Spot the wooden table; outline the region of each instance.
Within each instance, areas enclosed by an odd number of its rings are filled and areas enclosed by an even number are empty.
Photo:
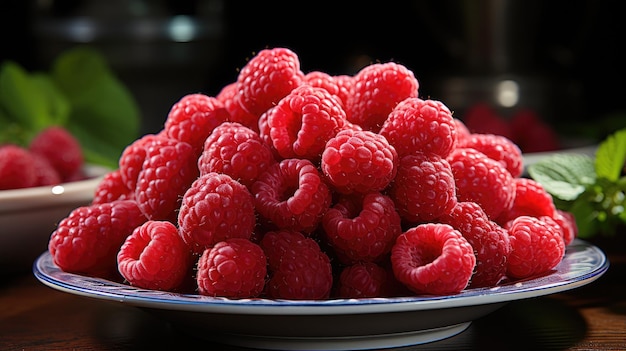
[[[106,302],[57,291],[42,284],[29,272],[4,278],[0,286],[0,350],[133,350],[144,349],[167,350],[173,349],[234,350],[244,350],[243,348],[220,345],[181,332],[166,322],[140,309],[112,302]],[[558,294],[511,302],[495,312],[473,322],[467,330],[453,337],[441,341],[396,350],[626,350],[626,252],[608,255],[611,265],[605,275],[588,285]]]

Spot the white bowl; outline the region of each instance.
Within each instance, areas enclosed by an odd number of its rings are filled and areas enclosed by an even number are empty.
[[[88,165],[84,168],[88,178],[84,180],[65,183],[54,186],[46,186],[0,191],[0,273],[5,274],[30,270],[35,259],[43,252],[47,250],[48,241],[57,224],[75,208],[89,204],[93,199],[96,187],[109,169],[101,166]]]

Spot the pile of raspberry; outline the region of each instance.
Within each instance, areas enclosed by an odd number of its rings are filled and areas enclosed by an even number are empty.
[[[84,179],[86,176],[84,172],[84,156],[80,143],[65,127],[54,125],[45,128],[40,131],[30,140],[26,146],[16,143],[7,143],[0,145],[0,190],[9,190],[52,185]]]
[[[412,71],[398,62],[372,63],[353,75],[330,75],[320,71],[302,72],[297,54],[281,47],[261,50],[246,63],[235,80],[214,97],[197,92],[184,96],[172,106],[161,132],[145,135],[126,147],[119,160],[119,168],[108,173],[99,185],[91,205],[77,208],[61,221],[49,240],[49,250],[56,264],[64,271],[116,280],[141,288],[233,298],[310,299],[382,297],[455,294],[470,288],[484,288],[551,273],[563,258],[566,247],[578,233],[572,214],[556,209],[551,197],[539,183],[522,176],[522,155],[516,144],[501,135],[471,133],[443,102],[418,97],[419,84]]]

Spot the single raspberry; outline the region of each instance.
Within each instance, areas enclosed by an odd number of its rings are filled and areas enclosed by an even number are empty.
[[[254,196],[256,210],[262,218],[268,221],[278,228],[289,229],[311,233],[317,228],[324,214],[330,206],[332,199],[331,191],[322,178],[320,173],[311,161],[304,159],[286,159],[270,166],[264,173],[260,174],[257,180],[252,186],[251,190]]]
[[[169,220],[176,223],[176,212],[179,208],[182,196],[199,174],[197,166],[197,159],[191,145],[185,142],[169,138],[164,138],[160,142],[148,145],[145,150],[146,154],[145,160],[138,175],[135,195],[138,205],[149,220]]]
[[[388,143],[384,136],[370,131],[358,131],[347,129],[340,132],[326,143],[321,160],[321,170],[335,190],[341,193],[348,194],[355,192],[362,193],[381,191],[387,187],[396,175],[398,162],[398,156],[393,146]]]
[[[34,157],[29,150],[14,144],[5,144],[0,147],[0,190],[6,190],[32,187],[37,184],[36,168],[34,162]]]
[[[552,217],[557,223],[561,227],[564,243],[566,246],[571,244],[573,240],[577,237],[578,233],[578,228],[577,223],[575,217],[571,212],[559,209],[557,209]]]
[[[483,134],[473,133],[468,137],[459,142],[457,146],[473,148],[481,152],[490,158],[495,160],[503,164],[513,177],[520,177],[523,172],[523,160],[520,148],[511,140],[501,135],[489,134]]]
[[[527,215],[536,217],[545,216],[551,217],[555,215],[556,208],[554,204],[552,196],[546,191],[542,184],[530,178],[514,178],[515,196],[512,207],[499,215],[496,221],[502,225],[511,220],[521,215]]]
[[[31,153],[33,157],[34,172],[36,176],[35,186],[42,186],[55,185],[63,182],[60,175],[52,165],[47,158],[39,154]],[[72,177],[70,177],[65,181],[72,181]]]
[[[222,103],[214,97],[199,93],[192,93],[184,96],[172,106],[165,121],[163,130],[170,138],[186,142],[192,146],[198,156],[202,152],[205,140],[212,131],[218,126],[224,122],[229,120],[230,115]]]
[[[492,134],[501,135],[514,141],[515,139],[510,126],[507,121],[502,118],[494,107],[487,103],[479,102],[466,109],[461,119],[467,127],[471,133]]]
[[[564,256],[565,248],[563,237],[557,232],[553,226],[538,218],[530,216],[520,216],[507,223],[505,227],[508,231],[511,244],[511,251],[508,262],[507,275],[513,279],[522,279],[547,274],[559,264]]]
[[[260,244],[268,258],[270,279],[267,283],[266,290],[268,297],[277,299],[312,300],[327,299],[330,295],[333,284],[332,266],[329,257],[324,253],[313,239],[306,237],[299,231],[267,231]]]
[[[196,277],[199,293],[203,295],[236,298],[253,298],[259,296],[264,290],[267,272],[267,260],[265,254],[259,245],[242,238],[231,238],[217,243],[212,247],[205,250],[198,261],[198,269]]]
[[[231,238],[241,238],[250,239],[256,223],[254,200],[251,194],[247,188],[226,174],[208,173],[197,178],[186,191],[183,196],[178,216],[178,223],[181,237],[190,247],[193,252],[200,254],[207,248],[212,246],[218,242]]]
[[[347,103],[349,97],[352,93],[352,90],[354,86],[354,76],[342,74],[332,76],[334,83],[338,86],[339,90],[337,95],[341,99],[344,110]]]
[[[98,184],[94,192],[94,197],[92,200],[91,204],[100,204],[110,202],[117,200],[134,200],[134,190],[128,189],[123,181],[119,168],[105,174],[101,181]]]
[[[224,106],[230,116],[230,121],[239,123],[257,132],[259,132],[258,122],[259,116],[251,113],[240,105],[238,95],[238,86],[236,82],[232,82],[223,87],[217,95],[216,97]]]
[[[227,174],[249,188],[257,178],[259,174],[263,172],[272,164],[276,162],[271,149],[261,138],[259,134],[251,129],[239,123],[233,122],[226,122],[214,129],[205,142],[204,149],[198,161],[198,167],[201,175],[212,172]]]
[[[117,255],[118,271],[130,285],[146,289],[169,291],[176,291],[184,281],[193,262],[191,252],[179,235],[176,226],[170,222],[164,221],[148,221],[134,229],[133,233],[126,238]]]
[[[392,248],[391,261],[393,271],[397,279],[412,291],[418,294],[424,294],[443,295],[459,293],[468,286],[471,277],[476,264],[476,259],[472,247],[459,231],[447,224],[435,223],[424,223],[411,228],[400,235]]]
[[[490,219],[494,220],[502,213],[510,210],[513,205],[515,194],[515,184],[514,179],[502,164],[488,157],[484,154],[472,148],[455,148],[447,158],[452,170],[455,181],[457,198],[461,201],[472,201],[478,203],[483,209]]]
[[[425,100],[415,97],[405,99],[397,104],[389,114],[388,118],[384,122],[380,130],[380,134],[386,137],[390,144],[394,146],[400,157],[418,152],[433,153],[445,158],[457,144],[456,126],[450,110],[442,102],[434,100]]]
[[[39,154],[46,157],[59,174],[62,180],[65,181],[79,171],[84,166],[84,157],[80,143],[68,130],[60,126],[51,126],[38,133],[30,143],[28,147],[31,152]]]
[[[124,148],[118,162],[121,177],[127,188],[135,190],[137,183],[137,179],[143,167],[143,164],[146,158],[146,149],[150,147],[158,147],[158,144],[167,143],[168,138],[166,134],[161,132],[157,134],[147,134],[134,141]]]
[[[296,53],[286,48],[273,48],[262,50],[249,60],[239,73],[237,80],[238,99],[243,108],[256,116],[259,116],[287,95],[294,89],[302,84],[304,74],[300,69],[300,63],[299,58]]]
[[[336,135],[346,124],[345,112],[338,100],[323,88],[318,88],[307,85],[302,85],[293,90],[289,94],[279,101],[277,105],[267,112],[267,127],[260,132],[267,132],[272,146],[282,158],[305,158],[317,162],[321,156],[327,141]]]
[[[462,120],[461,120],[457,118],[453,118],[453,120],[455,124],[455,128],[457,132],[457,146],[465,139],[469,137],[472,134],[469,129]]]
[[[389,193],[394,202],[401,217],[408,222],[415,222],[429,221],[450,212],[457,202],[455,182],[453,173],[450,165],[445,158],[435,154],[417,153],[400,158],[397,174],[390,186]]]
[[[52,234],[48,244],[48,249],[56,265],[60,267],[63,271],[91,276],[110,277],[117,275],[117,265],[116,256],[126,237],[132,233],[135,228],[147,221],[134,200],[123,200],[100,204],[79,207],[73,210],[68,216],[61,220]]]
[[[323,218],[322,223],[326,239],[335,252],[343,263],[349,264],[359,261],[368,261],[373,262],[382,260],[389,253],[396,238],[402,231],[401,222],[393,201],[388,196],[375,192],[363,195],[353,196],[342,196],[334,206],[327,211]]]
[[[304,76],[303,83],[314,87],[323,88],[338,99],[342,107],[345,107],[346,100],[349,95],[349,90],[346,85],[347,79],[346,81],[340,80],[341,78],[336,78],[325,72],[319,71],[311,71]]]
[[[486,287],[495,286],[506,277],[507,263],[507,258],[511,250],[510,242],[507,231],[502,227],[488,218],[483,209],[477,204],[473,202],[458,202],[450,214],[444,215],[437,220],[442,223],[448,224],[459,231],[463,235],[473,248],[476,258],[476,266],[470,282],[469,287]]]
[[[419,84],[412,71],[403,65],[393,62],[375,63],[364,67],[353,77],[353,88],[347,101],[345,110],[349,121],[360,126],[365,130],[378,132],[389,114],[398,103],[409,97],[417,97]]]
[[[340,298],[373,298],[398,296],[398,293],[401,289],[401,284],[393,277],[393,272],[373,262],[359,262],[352,265],[344,267],[341,271],[337,283],[337,296]]]

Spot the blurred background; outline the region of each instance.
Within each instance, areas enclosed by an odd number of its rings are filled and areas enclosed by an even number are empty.
[[[201,0],[2,0],[0,11],[1,36],[0,59],[17,61],[29,70],[46,70],[60,52],[79,45],[91,45],[102,52],[115,73],[136,98],[141,111],[141,133],[157,132],[162,126],[170,107],[185,94],[195,92],[216,95],[222,87],[236,79],[238,71],[255,52],[267,47],[287,46],[299,55],[302,71],[320,70],[332,74],[353,74],[368,63],[394,61],[411,68],[420,83],[420,97],[441,100],[462,120],[475,106],[489,106],[497,116],[507,121],[521,110],[531,111],[560,135],[565,147],[596,141],[613,131],[626,125],[624,50],[625,32],[623,13],[617,0],[527,1],[490,0],[460,1],[449,0],[361,2],[320,0],[313,2]]]

